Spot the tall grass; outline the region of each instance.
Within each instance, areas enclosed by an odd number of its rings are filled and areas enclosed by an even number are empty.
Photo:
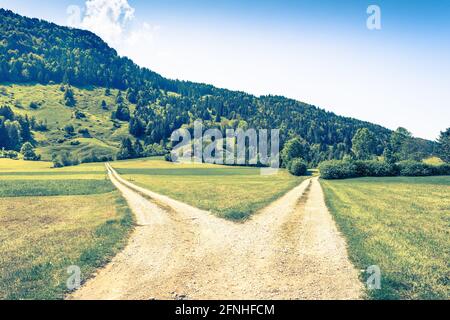
[[[408,178],[404,177],[388,178],[364,178],[344,180],[321,180],[327,204],[341,230],[348,240],[350,257],[358,268],[364,269],[372,265],[378,265],[381,269],[381,289],[368,291],[369,297],[373,299],[450,299],[450,275],[449,271],[450,251],[449,225],[450,221],[450,177],[424,177]],[[366,280],[366,274],[362,280]]]
[[[0,199],[0,222],[2,226],[0,237],[4,245],[0,246],[0,299],[62,299],[68,291],[66,282],[70,274],[67,273],[68,267],[74,265],[80,267],[82,281],[88,279],[97,268],[105,264],[120,250],[124,247],[133,224],[133,219],[124,199],[116,192],[103,195],[99,195],[59,197],[22,198],[20,203],[14,202],[13,198],[6,198]],[[3,209],[12,207],[17,209],[8,211]],[[38,210],[44,208],[43,212]]]
[[[28,179],[24,180],[16,179],[14,180],[0,180],[0,197],[11,197],[34,196],[45,196],[68,195],[77,195],[100,194],[110,192],[115,189],[109,180],[90,180],[86,179],[68,180],[30,180]]]

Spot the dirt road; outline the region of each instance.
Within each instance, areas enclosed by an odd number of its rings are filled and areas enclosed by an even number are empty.
[[[123,194],[137,218],[138,225],[134,231],[126,248],[95,276],[69,297],[69,299],[356,299],[362,296],[362,287],[356,270],[348,260],[345,243],[338,231],[324,203],[322,191],[317,178],[307,180],[270,205],[245,223],[235,223],[220,219],[207,212],[134,185],[123,179],[108,165],[107,169],[111,180]]]

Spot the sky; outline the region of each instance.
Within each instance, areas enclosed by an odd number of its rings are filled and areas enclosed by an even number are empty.
[[[299,0],[295,1],[271,0],[87,0],[42,0],[38,1],[0,0],[0,6],[27,16],[40,18],[64,25],[91,30],[100,36],[121,55],[127,56],[141,66],[149,68],[168,78],[207,83],[223,88],[243,91],[257,95],[281,95],[315,105],[338,114],[376,123],[391,129],[404,126],[416,136],[433,140],[450,124],[450,1],[444,0],[351,0]],[[379,29],[369,29],[366,21],[373,22],[373,11],[367,12],[369,5],[379,6]]]

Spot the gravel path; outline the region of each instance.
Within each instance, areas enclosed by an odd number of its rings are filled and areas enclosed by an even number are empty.
[[[136,216],[137,224],[125,249],[73,294],[68,299],[357,299],[362,297],[363,290],[356,270],[348,260],[345,241],[338,231],[332,218],[325,205],[322,190],[317,178],[308,179],[244,223],[236,223],[218,218],[210,213],[134,185],[121,177],[107,164],[108,174],[112,182],[122,193]]]

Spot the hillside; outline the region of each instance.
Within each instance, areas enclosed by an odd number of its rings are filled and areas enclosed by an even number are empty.
[[[111,90],[111,95],[105,96],[105,89],[95,87],[73,88],[76,107],[66,107],[60,85],[48,85],[32,84],[26,85],[6,84],[0,86],[0,106],[9,106],[16,115],[27,116],[31,119],[36,119],[45,123],[45,129],[39,130],[33,130],[33,139],[38,148],[38,153],[42,155],[42,160],[50,160],[52,154],[65,150],[71,152],[81,160],[90,155],[91,151],[95,150],[97,156],[108,156],[113,157],[117,152],[122,138],[128,136],[128,122],[110,119],[115,107],[115,101],[118,90]],[[69,135],[65,129],[66,126],[73,126],[74,132]],[[126,103],[130,109],[134,111],[134,105]],[[102,108],[102,101],[106,101],[106,107]]]
[[[300,136],[308,143],[310,152],[308,160],[314,164],[327,159],[341,158],[350,152],[352,139],[357,129],[366,127],[377,136],[377,153],[381,154],[389,138],[390,130],[375,124],[340,116],[308,104],[278,96],[267,96],[257,97],[245,93],[216,88],[210,85],[167,79],[147,69],[139,67],[127,58],[121,57],[101,39],[91,32],[64,27],[37,19],[30,19],[0,8],[0,84],[15,84],[6,88],[6,93],[0,97],[0,103],[10,106],[16,113],[35,115],[38,120],[48,120],[49,132],[34,134],[36,142],[47,157],[53,151],[64,147],[69,141],[61,142],[62,133],[61,128],[68,121],[74,123],[75,128],[87,126],[92,137],[80,141],[82,147],[91,148],[94,144],[104,149],[117,147],[120,138],[127,135],[126,128],[136,138],[147,144],[159,143],[165,145],[172,131],[199,118],[207,122],[205,127],[234,128],[238,126],[260,128],[280,128],[282,143],[294,136]],[[115,127],[119,121],[111,119],[111,112],[122,104],[126,104],[132,114],[128,124],[119,122],[120,128]],[[59,88],[62,83],[74,86],[75,104],[69,107],[64,102]],[[125,101],[119,103],[110,100],[117,95],[118,90],[123,90]],[[74,109],[87,114],[85,119],[73,119]],[[29,105],[33,100],[41,105],[35,110],[30,110]],[[102,110],[101,100],[106,101],[112,110]],[[104,97],[105,88],[115,89],[109,97]],[[17,100],[21,102],[23,108],[17,107]]]

